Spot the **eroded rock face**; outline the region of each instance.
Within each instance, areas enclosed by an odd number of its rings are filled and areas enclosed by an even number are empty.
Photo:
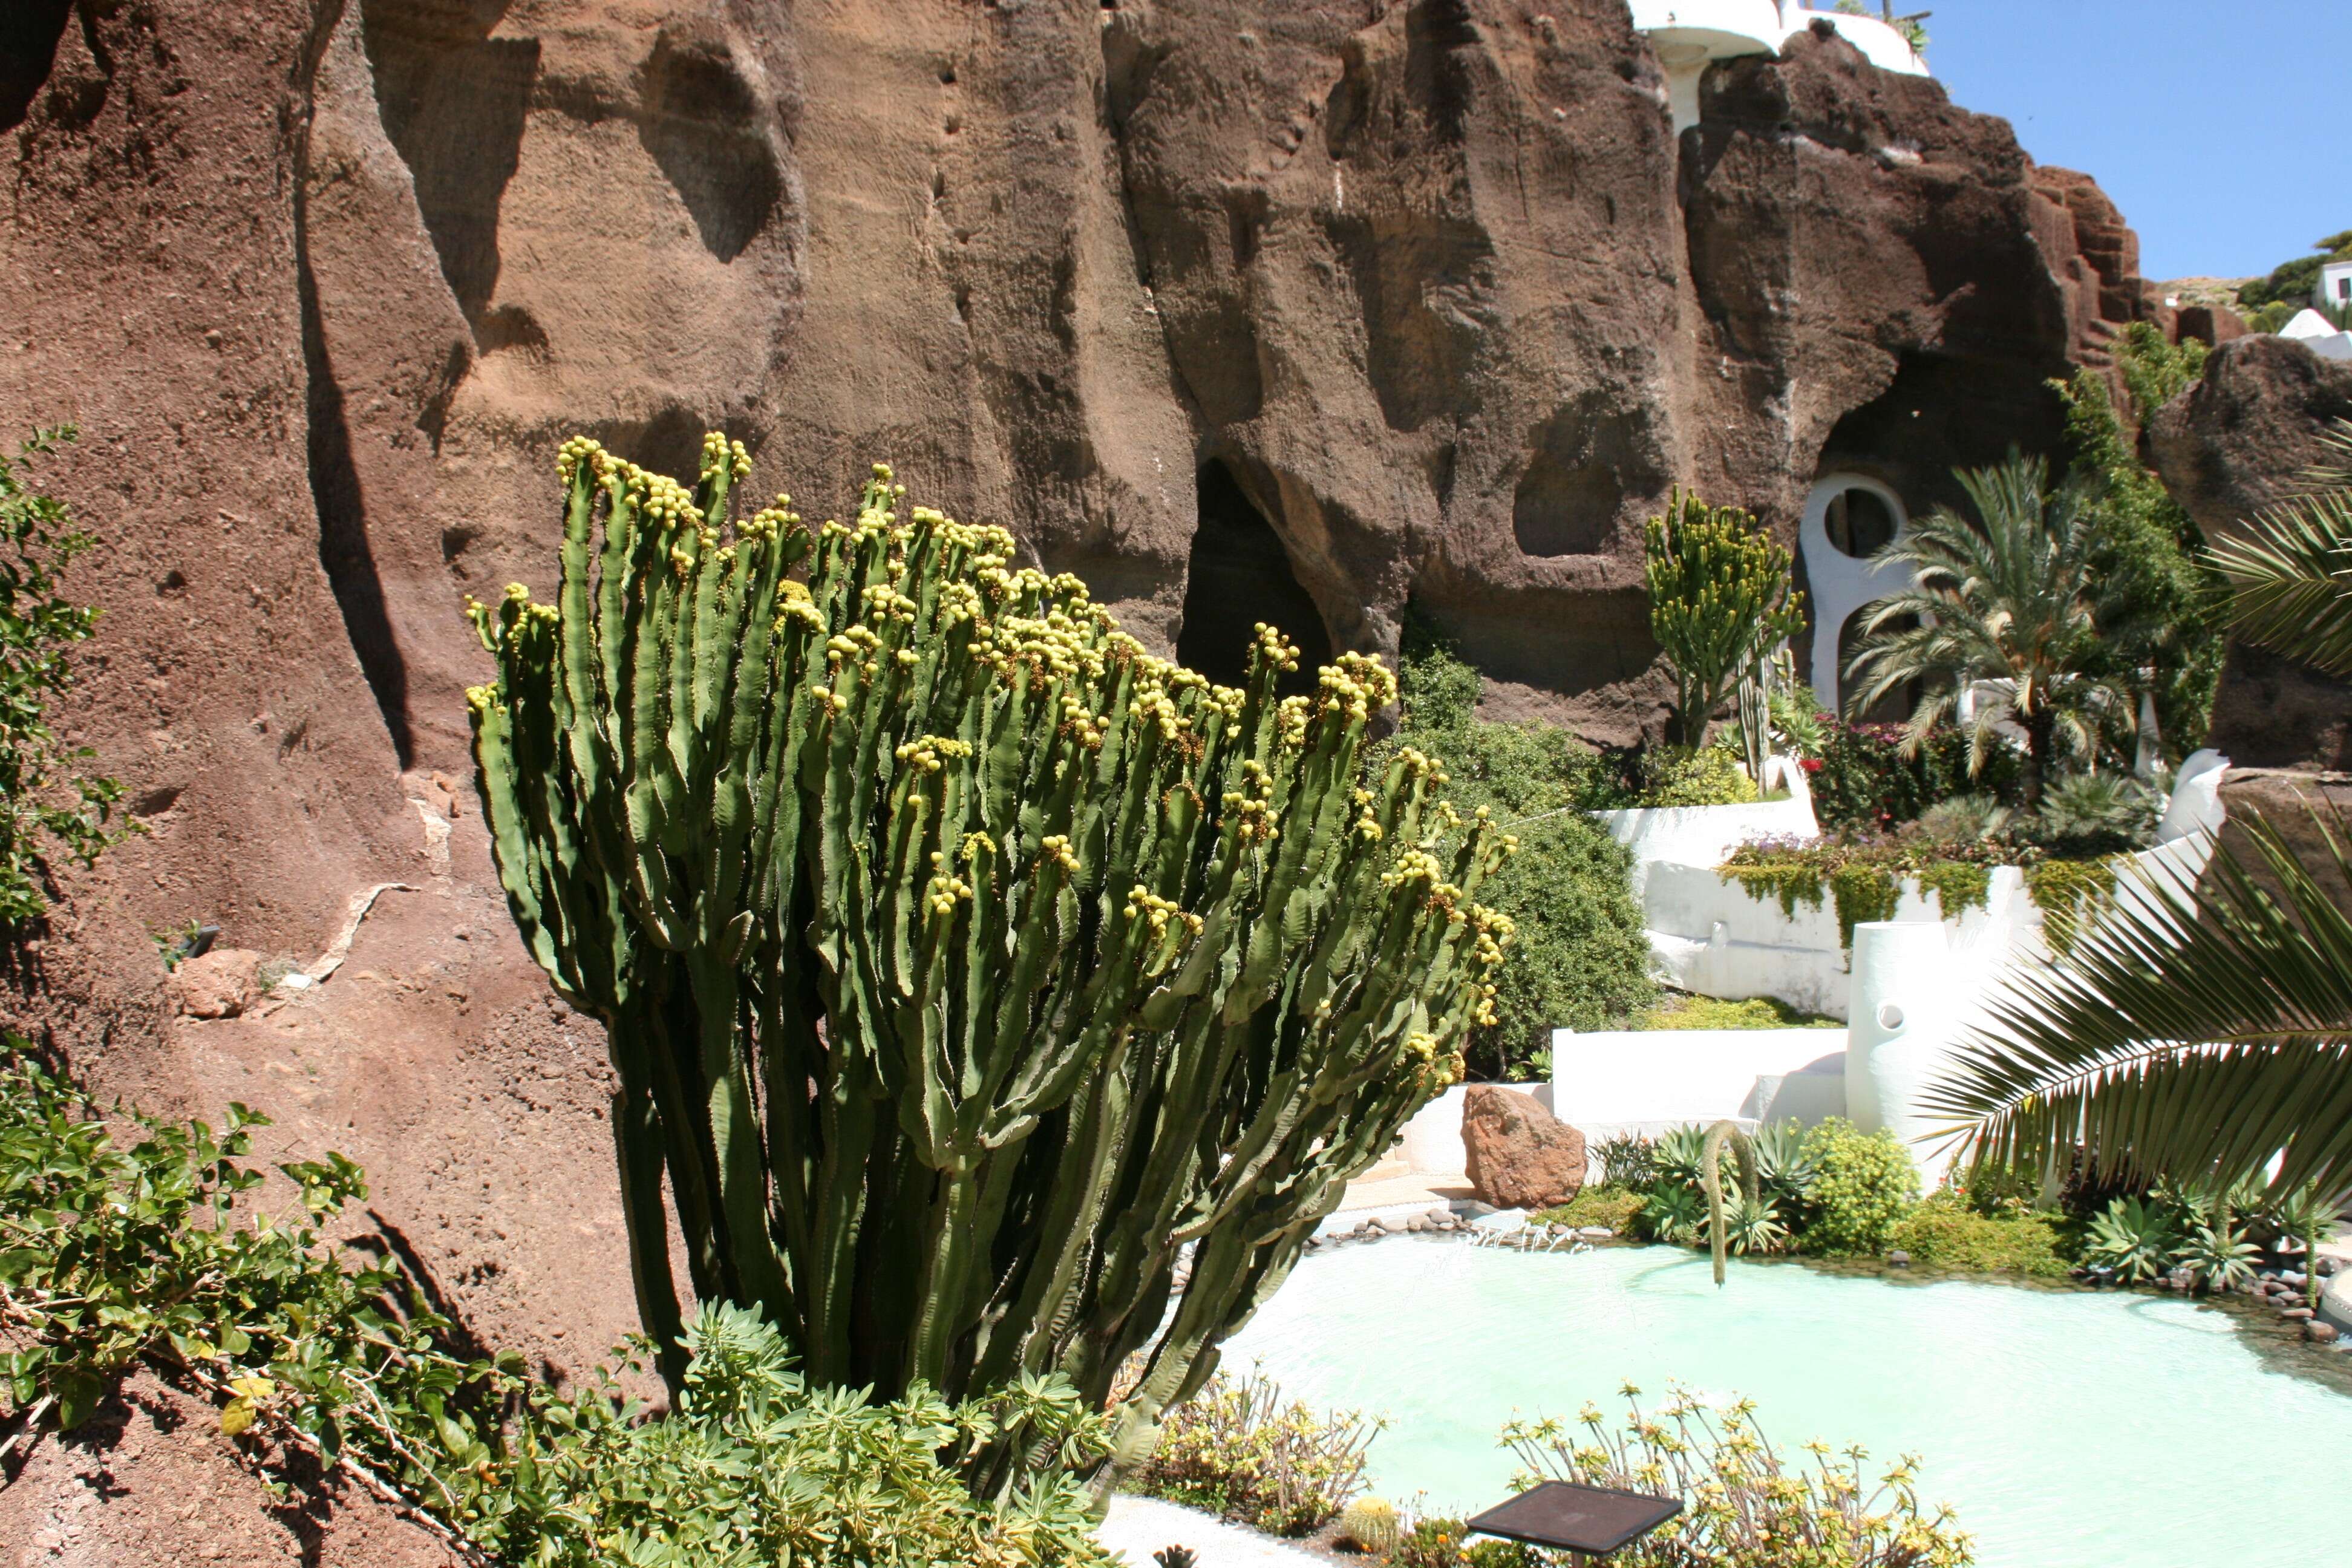
[[[1581,1189],[1587,1167],[1586,1142],[1579,1130],[1558,1120],[1529,1094],[1489,1085],[1471,1087],[1465,1095],[1463,1130],[1468,1180],[1481,1200],[1507,1208],[1539,1209],[1568,1202]]]
[[[2149,460],[2210,540],[2237,534],[2244,519],[2297,491],[2314,466],[2346,460],[2323,439],[2336,420],[2352,419],[2352,365],[2322,359],[2299,342],[2256,334],[2223,343],[2210,358],[2203,379],[2155,414],[2143,438]],[[2245,767],[2352,767],[2352,685],[2261,648],[2233,643],[2217,695],[2210,742]]]
[[[1640,585],[1640,522],[1677,482],[1756,509],[1786,535],[1824,469],[1877,475],[1918,508],[1948,498],[1948,467],[2052,444],[2059,421],[2044,380],[2095,356],[2133,296],[2126,235],[2084,180],[2034,168],[2003,122],[1956,109],[1934,81],[1885,76],[1826,36],[1711,72],[1697,127],[1674,134],[1657,63],[1619,0],[1121,0],[1115,5],[944,0],[27,0],[0,66],[0,433],[72,417],[82,443],[41,476],[104,540],[70,582],[106,610],[65,729],[94,748],[151,832],[68,883],[26,1015],[113,1091],[169,1110],[269,1101],[314,1150],[335,1141],[369,1164],[381,1207],[488,1338],[553,1356],[559,1319],[599,1346],[627,1312],[589,1026],[544,1015],[544,985],[505,925],[478,822],[438,781],[468,776],[461,689],[488,674],[459,601],[552,577],[558,443],[583,430],[630,458],[683,475],[712,426],[753,447],[758,478],[821,519],[887,458],[922,500],[1012,528],[1040,564],[1080,573],[1147,642],[1205,649],[1262,618],[1329,648],[1393,650],[1409,608],[1450,627],[1488,673],[1496,711],[1549,714],[1612,742],[1657,727],[1664,696]],[[240,949],[307,963],[333,938],[355,890],[414,885],[369,917],[351,962],[314,996],[186,1033],[148,936],[201,917]],[[525,1124],[554,1183],[488,1185],[479,1167]]]

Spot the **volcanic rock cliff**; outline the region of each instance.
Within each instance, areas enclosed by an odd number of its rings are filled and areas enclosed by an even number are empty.
[[[736,435],[813,518],[848,502],[866,462],[892,460],[918,499],[1011,527],[1045,566],[1079,572],[1146,641],[1230,674],[1251,621],[1276,620],[1309,649],[1394,648],[1408,605],[1458,635],[1503,712],[1546,712],[1608,741],[1655,727],[1662,696],[1640,588],[1640,521],[1676,483],[1754,508],[1787,535],[1821,474],[1866,474],[1916,508],[1946,498],[1950,466],[2056,444],[2052,377],[2098,362],[2117,323],[2154,315],[2126,226],[2087,177],[2033,165],[2005,122],[1957,109],[1934,80],[1882,74],[1827,31],[1709,71],[1696,127],[1674,134],[1659,64],[1616,0],[15,0],[0,27],[0,432],[73,419],[83,439],[42,476],[104,540],[75,582],[107,610],[68,725],[121,778],[149,834],[77,880],[35,963],[28,1016],[106,1085],[167,1108],[243,1098],[279,1113],[289,1147],[342,1146],[376,1177],[375,1218],[485,1337],[572,1368],[630,1324],[593,1035],[551,1000],[505,921],[471,803],[461,688],[486,673],[458,600],[551,575],[559,441],[582,431],[640,463],[688,473],[706,427]],[[352,956],[328,985],[236,1018],[177,1017],[148,934],[197,918],[238,948],[309,960],[345,936]]]

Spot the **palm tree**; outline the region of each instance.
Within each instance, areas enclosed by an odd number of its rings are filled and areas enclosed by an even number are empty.
[[[1905,751],[1914,755],[1936,726],[1960,714],[1969,692],[1970,773],[1979,772],[2003,723],[2013,723],[2025,736],[2028,756],[2022,784],[2029,805],[2038,804],[2043,783],[2069,761],[2094,761],[2103,731],[2136,718],[2131,694],[2115,679],[2084,669],[2103,636],[2128,636],[2127,616],[2090,567],[2099,539],[2094,517],[2070,488],[2051,492],[2045,462],[2013,456],[2001,465],[1957,474],[1981,521],[1975,523],[1940,507],[1876,556],[1910,569],[1911,584],[1868,605],[1864,641],[1844,672],[1856,685],[1848,710],[1863,710],[1891,693],[1916,685],[1922,691],[1906,728]]]
[[[2317,1193],[2312,1226],[2352,1191],[2352,843],[2339,816],[2312,811],[2321,847],[2307,865],[2273,826],[2252,812],[2239,820],[2269,886],[2227,848],[2218,849],[2202,886],[2185,899],[2145,898],[2128,918],[2113,909],[2091,940],[2013,982],[1927,1100],[1972,1137],[1979,1164],[2061,1173],[2079,1158],[2096,1174],[2227,1184],[2261,1175],[2275,1158],[2274,1194]],[[2343,462],[2314,476],[2327,487],[2271,509],[2253,521],[2247,538],[2210,552],[2230,590],[2229,618],[2238,635],[2338,675],[2352,674],[2352,423],[2340,423],[2331,439]]]

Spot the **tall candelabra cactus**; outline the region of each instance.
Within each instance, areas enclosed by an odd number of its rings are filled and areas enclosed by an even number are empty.
[[[605,1025],[617,1073],[613,1116],[637,1296],[647,1331],[669,1347],[680,1324],[665,1184],[696,1297],[751,1303],[780,1326],[814,1380],[898,1394],[919,1381],[954,1397],[1055,1372],[1099,1404],[1131,1354],[1148,1358],[1114,1410],[1118,1464],[1147,1451],[1160,1414],[1213,1371],[1218,1346],[1281,1281],[1345,1185],[1459,1069],[1459,1042],[1487,1010],[1509,925],[1472,896],[1510,840],[1438,799],[1439,765],[1410,751],[1367,775],[1365,729],[1395,688],[1376,660],[1344,655],[1309,699],[1276,695],[1297,651],[1260,627],[1246,689],[1225,689],[1148,654],[1070,578],[1013,566],[1012,537],[914,507],[878,467],[853,521],[805,528],[786,497],[730,525],[744,450],[713,436],[693,491],[575,439],[560,458],[566,505],[560,592],[545,605],[518,586],[473,615],[499,674],[469,694],[484,808],[514,920],[562,996]],[[1023,1464],[1011,1435],[969,1456],[975,1485],[1008,1486]]]
[[[1727,695],[1805,625],[1803,595],[1791,591],[1791,556],[1741,508],[1711,508],[1697,497],[1675,489],[1664,514],[1647,521],[1645,569],[1653,632],[1672,666],[1677,687],[1674,741],[1687,747],[1703,744],[1707,722]]]

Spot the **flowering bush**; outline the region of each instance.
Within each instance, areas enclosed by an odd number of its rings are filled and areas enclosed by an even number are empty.
[[[1874,834],[1915,820],[1938,801],[1981,792],[2011,805],[2019,799],[2021,761],[2010,748],[1995,746],[1973,780],[1968,772],[1968,737],[1957,728],[1946,727],[1932,732],[1916,757],[1903,755],[1904,725],[1889,723],[1843,724],[1824,713],[1820,767],[1807,769],[1816,816],[1825,830]]]
[[[1165,1415],[1160,1441],[1134,1480],[1139,1489],[1210,1510],[1276,1534],[1297,1536],[1316,1530],[1337,1516],[1361,1487],[1366,1450],[1385,1423],[1349,1410],[1319,1415],[1301,1401],[1285,1399],[1278,1385],[1260,1373],[1236,1381],[1214,1374],[1196,1396]]]
[[[1661,1529],[1611,1555],[1612,1568],[1955,1568],[1974,1562],[1970,1539],[1956,1527],[1948,1507],[1924,1512],[1916,1489],[1916,1458],[1906,1456],[1865,1490],[1865,1450],[1853,1447],[1837,1454],[1822,1443],[1806,1444],[1807,1461],[1786,1457],[1761,1434],[1747,1400],[1717,1408],[1678,1388],[1654,1416],[1645,1415],[1638,1404],[1639,1388],[1624,1387],[1632,1415],[1624,1429],[1611,1432],[1601,1409],[1588,1405],[1576,1426],[1555,1419],[1507,1424],[1501,1440],[1526,1467],[1513,1483],[1521,1489],[1554,1479],[1681,1498],[1685,1510]]]

